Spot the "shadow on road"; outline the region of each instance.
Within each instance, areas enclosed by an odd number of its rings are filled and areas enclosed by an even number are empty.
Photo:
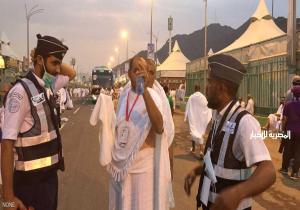
[[[300,203],[296,198],[289,195],[281,191],[277,190],[273,187],[272,188],[268,190],[268,195],[269,193],[272,198],[272,200],[263,198],[263,196],[261,195],[254,198],[254,200],[258,203],[263,207],[267,209],[278,210],[295,210],[299,209]],[[272,201],[273,199],[274,201],[274,202]]]
[[[177,155],[173,156],[177,159],[180,159],[194,162],[198,162],[200,161],[200,157],[194,156],[196,155],[188,154],[179,154],[181,155]]]
[[[281,182],[288,187],[293,188],[299,190],[299,196],[300,194],[300,182],[296,180],[291,180],[288,175],[283,175],[283,177],[281,177]],[[300,209],[300,204],[299,207]]]

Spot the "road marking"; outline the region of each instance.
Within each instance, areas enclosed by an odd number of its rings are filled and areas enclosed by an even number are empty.
[[[80,107],[76,109],[73,113],[74,114],[76,114],[80,109]]]

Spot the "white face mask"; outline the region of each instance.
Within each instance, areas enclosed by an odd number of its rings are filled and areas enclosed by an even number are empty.
[[[212,182],[213,184],[217,183],[217,178],[216,178],[213,166],[211,159],[211,151],[212,150],[208,149],[204,157],[205,168],[205,172],[206,172],[209,178]]]

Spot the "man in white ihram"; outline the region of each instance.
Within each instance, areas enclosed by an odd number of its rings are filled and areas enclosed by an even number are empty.
[[[191,151],[195,153],[195,145],[199,143],[200,149],[200,156],[203,156],[203,149],[204,140],[203,135],[205,134],[206,128],[212,116],[212,110],[207,107],[207,103],[208,103],[206,98],[200,91],[200,87],[199,85],[195,85],[195,93],[190,96],[188,101],[187,104],[185,112],[185,117],[184,122],[188,119],[190,130],[190,131],[192,138],[192,146]]]
[[[247,104],[245,109],[251,114],[254,115],[254,101],[252,96],[250,95],[248,95],[247,99],[247,101],[248,99]]]
[[[128,74],[131,82],[131,88],[124,88],[120,95],[116,116],[117,118],[116,138],[112,152],[112,160],[108,167],[110,177],[109,210],[167,210],[173,203],[169,203],[171,188],[171,178],[168,148],[169,144],[167,136],[168,128],[165,123],[164,103],[159,93],[150,87],[152,86],[147,70],[147,63],[142,57],[134,57],[130,62],[130,66]],[[144,76],[145,81],[144,92],[140,96],[136,92],[136,77]]]

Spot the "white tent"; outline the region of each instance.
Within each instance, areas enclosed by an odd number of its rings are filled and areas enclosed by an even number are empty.
[[[266,5],[265,0],[260,0],[259,4],[255,12],[252,16],[250,20],[251,20],[251,22],[247,30],[236,40],[231,44],[222,50],[216,53],[222,53],[227,52],[244,47],[257,43],[268,40],[285,35],[285,34],[281,29],[277,27],[269,13]]]
[[[161,65],[157,67],[157,71],[179,71],[186,70],[186,63],[191,62],[185,56],[182,52],[177,41],[178,40],[176,40],[171,54],[169,56]]]
[[[0,50],[0,54],[4,56],[7,56],[18,60],[20,61],[23,59],[20,59],[18,55],[14,52],[11,46],[10,40],[8,39],[6,34],[3,32],[1,33],[0,42],[1,46]]]

